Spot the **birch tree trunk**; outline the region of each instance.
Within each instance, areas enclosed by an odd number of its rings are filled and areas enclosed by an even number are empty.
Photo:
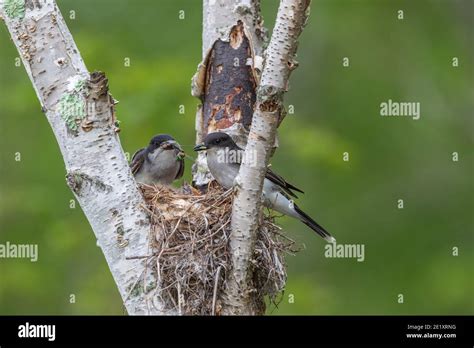
[[[67,183],[81,206],[96,236],[129,314],[162,314],[162,305],[154,295],[156,291],[156,276],[150,271],[149,258],[150,221],[143,208],[144,202],[131,173],[119,140],[114,108],[114,100],[108,92],[108,80],[101,71],[89,74],[62,16],[54,0],[0,0],[0,13],[17,48],[44,112],[55,135],[65,162]]]
[[[276,22],[268,48],[265,53],[264,67],[257,93],[257,102],[245,151],[255,153],[257,160],[250,163],[245,161],[245,156],[236,180],[238,191],[233,203],[232,222],[232,233],[230,237],[230,246],[232,253],[232,261],[233,269],[227,282],[226,290],[224,295],[226,299],[223,312],[227,314],[257,314],[250,300],[251,284],[251,260],[253,256],[257,230],[261,213],[261,200],[263,183],[269,159],[274,142],[277,128],[282,117],[283,103],[283,94],[287,89],[290,72],[297,66],[295,59],[298,38],[302,31],[308,17],[310,0],[281,0],[277,16]]]
[[[245,146],[247,136],[252,119],[256,98],[256,88],[260,77],[263,46],[266,39],[266,31],[262,25],[259,0],[203,0],[203,33],[202,37],[203,45],[202,49],[203,59],[193,80],[192,89],[192,94],[200,99],[202,104],[198,109],[196,117],[196,140],[199,144],[209,132],[223,131],[232,135],[239,145]],[[212,178],[207,167],[205,155],[200,153],[193,168],[193,182],[196,187],[205,187]]]

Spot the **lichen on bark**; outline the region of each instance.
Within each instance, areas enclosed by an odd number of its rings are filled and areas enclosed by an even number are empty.
[[[76,131],[79,125],[79,121],[86,117],[86,111],[85,86],[85,80],[77,80],[72,90],[65,92],[61,97],[58,104],[58,110],[61,117],[65,122],[67,126],[70,130]]]
[[[7,15],[8,17],[13,19],[14,18],[22,19],[24,17],[25,13],[25,1],[23,0],[5,0],[3,7],[4,7],[4,11]]]

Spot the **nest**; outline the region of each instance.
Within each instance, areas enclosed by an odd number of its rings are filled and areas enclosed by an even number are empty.
[[[170,187],[141,185],[142,190],[152,222],[153,248],[156,259],[154,265],[158,281],[159,296],[166,310],[189,315],[219,315],[222,308],[223,300],[221,296],[226,285],[226,277],[232,266],[229,238],[231,231],[231,216],[233,197],[233,190],[224,191],[216,182],[211,182],[205,194],[187,185],[178,190]],[[267,302],[277,305],[285,286],[287,276],[284,254],[296,252],[295,242],[282,234],[281,228],[274,224],[274,216],[265,213],[258,229],[254,255],[251,261],[252,300],[259,313],[264,313]]]

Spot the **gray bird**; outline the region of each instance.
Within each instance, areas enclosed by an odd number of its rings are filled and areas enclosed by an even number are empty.
[[[194,151],[201,151],[206,150],[207,154],[207,163],[210,171],[213,176],[220,185],[227,189],[233,187],[235,178],[240,170],[241,156],[232,154],[236,152],[244,153],[244,150],[239,147],[228,134],[221,132],[215,132],[207,135],[203,144],[196,145]],[[286,181],[281,177],[268,168],[265,177],[263,187],[263,204],[267,207],[283,214],[298,219],[312,229],[327,241],[332,242],[336,241],[325,229],[304,212],[295,204],[291,201],[291,197],[297,198],[295,191],[302,193],[304,192]]]
[[[179,144],[175,141],[173,137],[167,134],[161,134],[153,137],[147,147],[137,150],[132,158],[130,166],[137,182],[143,183],[149,185],[159,183],[159,184],[170,185],[173,181],[182,177],[184,170],[184,153]]]

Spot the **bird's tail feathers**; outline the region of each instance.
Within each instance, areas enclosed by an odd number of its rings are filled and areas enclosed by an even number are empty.
[[[336,239],[320,225],[309,216],[296,205],[294,205],[294,209],[299,215],[302,222],[312,229],[323,238],[328,242],[332,243],[336,242]]]

